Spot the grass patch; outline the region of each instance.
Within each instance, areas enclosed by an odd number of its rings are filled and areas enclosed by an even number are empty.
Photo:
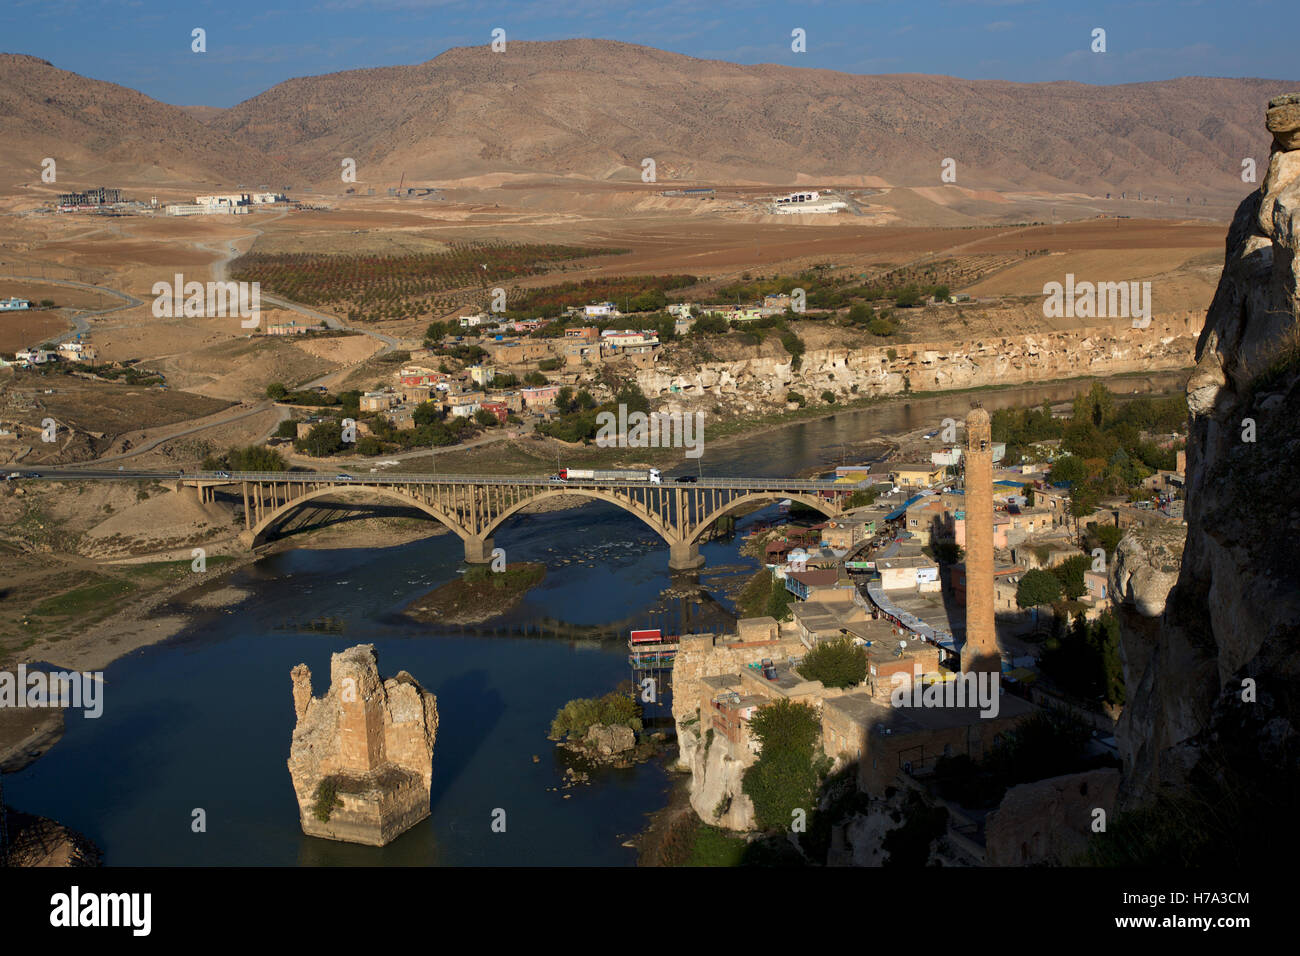
[[[116,578],[101,578],[96,581],[41,601],[31,610],[30,614],[43,617],[88,616],[104,611],[104,605],[113,603],[135,590],[139,586],[132,582]]]
[[[685,865],[704,867],[731,867],[743,865],[748,844],[746,840],[732,835],[722,830],[698,822],[696,827],[689,857]]]

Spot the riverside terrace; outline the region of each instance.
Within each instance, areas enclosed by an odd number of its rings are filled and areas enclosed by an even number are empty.
[[[669,569],[686,571],[703,565],[699,540],[718,519],[743,508],[784,499],[798,501],[830,517],[842,515],[847,498],[859,486],[830,480],[763,478],[699,478],[689,483],[652,483],[646,480],[560,479],[556,476],[428,475],[391,474],[365,477],[307,472],[178,472],[104,471],[64,467],[48,470],[11,472],[11,480],[82,481],[154,480],[193,490],[201,503],[215,502],[217,494],[242,496],[245,530],[239,538],[250,550],[266,543],[273,532],[311,501],[351,491],[416,507],[463,538],[467,563],[489,563],[494,549],[493,534],[507,519],[531,503],[563,496],[574,496],[612,503],[642,520],[670,545]]]

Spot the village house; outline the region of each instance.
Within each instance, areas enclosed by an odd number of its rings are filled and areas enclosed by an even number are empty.
[[[533,339],[490,341],[483,346],[495,365],[508,368],[518,368],[532,365],[543,360],[554,357],[556,353],[551,343],[555,340]]]
[[[876,520],[865,515],[849,515],[840,518],[830,519],[821,526],[821,546],[839,551],[847,551],[876,533]]]
[[[1019,582],[1027,568],[1015,563],[995,562],[994,573],[994,594],[995,612],[1014,612],[1019,610],[1015,597]],[[964,608],[966,600],[966,572],[964,562],[952,567],[949,576],[949,589],[954,605]]]
[[[846,578],[841,579],[839,570],[832,568],[803,571],[797,571],[786,574],[784,580],[786,589],[802,600],[819,599],[834,601],[843,600],[851,600],[856,591],[856,586]],[[833,592],[841,592],[842,597]]]
[[[359,409],[364,412],[374,412],[387,411],[400,403],[400,396],[394,391],[390,389],[386,389],[379,391],[367,392],[362,395],[359,401]]]
[[[651,331],[619,330],[608,329],[601,333],[600,340],[602,347],[615,350],[634,347],[651,347],[659,345],[657,333]]]
[[[398,373],[398,383],[403,386],[431,386],[445,380],[448,376],[431,368],[415,365],[403,366]]]
[[[553,407],[560,389],[559,385],[548,385],[535,387],[526,387],[519,390],[524,409],[531,412],[540,412]]]
[[[890,474],[894,483],[901,486],[914,487],[928,487],[936,484],[943,478],[945,470],[942,466],[938,466],[931,463],[893,463],[890,467]]]
[[[922,555],[904,557],[894,557],[877,560],[877,570],[880,574],[882,590],[890,590],[915,589],[922,593],[934,592],[940,589],[938,566],[933,560]]]
[[[97,351],[94,346],[77,342],[69,342],[58,345],[57,350],[59,357],[65,360],[82,363],[94,363],[97,358]]]
[[[325,326],[321,324],[308,325],[300,324],[294,319],[287,322],[268,324],[266,328],[266,335],[292,335],[305,334],[309,332],[320,332],[325,330]]]

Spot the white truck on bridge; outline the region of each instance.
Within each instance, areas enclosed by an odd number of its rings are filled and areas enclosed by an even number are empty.
[[[577,480],[598,481],[645,481],[658,484],[662,483],[660,470],[656,469],[640,470],[599,470],[562,468],[557,476],[563,481]]]

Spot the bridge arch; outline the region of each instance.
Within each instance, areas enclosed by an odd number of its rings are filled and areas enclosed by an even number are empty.
[[[553,489],[549,488],[514,504],[493,519],[484,529],[483,536],[490,538],[503,523],[526,507],[539,501],[566,496],[578,496],[612,504],[635,516],[657,533],[670,545],[675,541],[671,532],[657,516],[637,508],[634,502],[604,489],[559,487]]]
[[[691,543],[697,543],[700,536],[720,518],[734,511],[761,501],[775,501],[788,500],[800,502],[828,517],[834,517],[840,514],[842,509],[832,502],[827,502],[817,496],[797,493],[756,491],[745,494],[698,519],[693,530],[687,535],[685,540]]]
[[[466,541],[473,536],[449,515],[424,501],[396,489],[377,485],[358,484],[354,486],[333,485],[312,490],[295,497],[266,514],[261,521],[250,527],[248,542],[250,547],[257,547],[265,543],[266,533],[288,515],[316,499],[332,496],[336,497],[350,491],[360,491],[395,500],[405,505],[419,509]]]

